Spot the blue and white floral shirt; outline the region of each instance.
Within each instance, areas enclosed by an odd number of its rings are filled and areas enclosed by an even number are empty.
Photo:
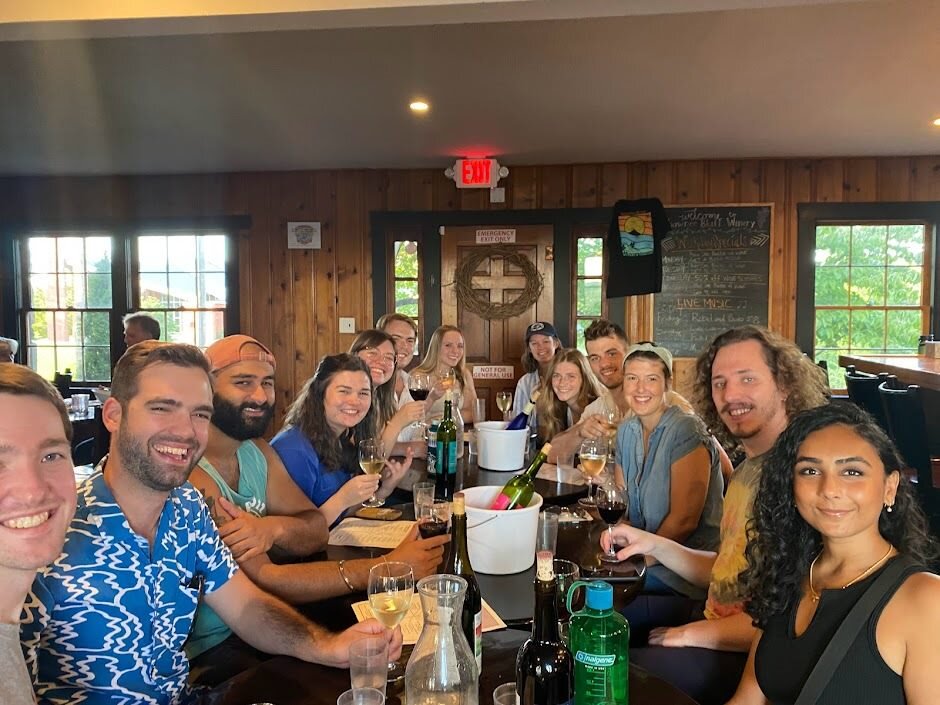
[[[188,483],[171,491],[160,517],[152,551],[146,539],[132,531],[99,470],[79,486],[77,511],[67,533],[63,553],[52,565],[39,570],[24,607],[21,640],[39,704],[175,705],[186,702],[190,694],[187,685],[189,666],[183,647],[192,625],[199,598],[222,587],[239,569],[221,538],[200,494]]]

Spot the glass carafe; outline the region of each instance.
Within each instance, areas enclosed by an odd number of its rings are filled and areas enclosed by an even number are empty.
[[[407,664],[405,672],[405,685],[408,705],[478,705],[478,672],[475,658],[461,629],[460,617],[467,584],[462,577],[451,575],[431,575],[420,580],[417,585],[424,619],[422,631]]]

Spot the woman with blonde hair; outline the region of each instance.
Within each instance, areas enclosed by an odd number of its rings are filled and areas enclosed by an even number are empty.
[[[591,369],[586,357],[577,349],[564,349],[557,352],[547,368],[545,378],[539,388],[540,394],[536,402],[537,432],[540,445],[547,442],[552,444],[549,461],[554,462],[558,455],[565,455],[577,451],[581,441],[578,426],[585,408],[597,399],[605,396],[607,392]]]
[[[465,342],[463,334],[458,327],[444,324],[436,329],[429,340],[427,353],[421,363],[412,370],[411,374],[427,373],[435,383],[428,399],[433,402],[428,411],[428,415],[433,417],[443,415],[443,393],[449,389],[462,395],[461,414],[465,421],[470,421],[476,398],[476,392],[470,371],[465,362]]]

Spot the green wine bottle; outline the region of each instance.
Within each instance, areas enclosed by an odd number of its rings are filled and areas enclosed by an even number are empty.
[[[435,494],[440,498],[449,500],[455,487],[457,468],[457,425],[453,418],[452,407],[452,392],[447,390],[444,397],[444,415],[438,426],[436,436],[437,456],[436,460],[437,468]]]
[[[551,449],[551,443],[546,443],[536,455],[527,469],[522,473],[513,477],[507,482],[488,508],[495,510],[513,509],[526,507],[530,501],[534,492],[534,478],[539,469],[546,460]]]
[[[451,539],[449,551],[442,570],[446,574],[458,575],[467,581],[467,590],[462,609],[461,622],[462,630],[475,657],[477,666],[477,673],[481,673],[482,663],[482,598],[480,588],[470,561],[467,539],[467,520],[464,493],[458,492],[453,496]]]

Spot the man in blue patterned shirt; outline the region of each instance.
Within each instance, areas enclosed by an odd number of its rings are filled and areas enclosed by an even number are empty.
[[[370,620],[339,634],[330,633],[304,619],[283,603],[259,589],[239,571],[228,548],[223,543],[203,501],[187,479],[205,449],[212,410],[212,391],[206,357],[192,346],[147,341],[131,347],[115,367],[111,396],[102,409],[104,423],[112,435],[110,453],[99,470],[79,488],[78,508],[66,538],[63,556],[39,572],[25,604],[21,639],[40,703],[141,704],[176,705],[194,700],[187,684],[189,666],[183,649],[199,600],[204,599],[238,635],[257,649],[335,666],[347,666],[349,643],[368,634],[384,634],[393,654],[400,652],[400,631],[393,632]]]

